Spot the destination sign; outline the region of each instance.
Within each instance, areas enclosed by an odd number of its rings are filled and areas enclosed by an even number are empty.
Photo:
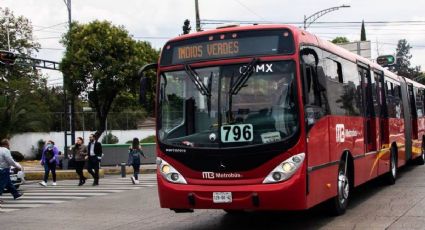
[[[173,42],[166,44],[161,55],[161,65],[168,65],[189,63],[197,61],[209,60],[258,55],[290,54],[294,52],[294,48],[292,36],[288,31],[284,30],[274,31],[245,31],[238,34],[236,33],[196,38],[173,43]],[[229,39],[222,39],[227,37]]]

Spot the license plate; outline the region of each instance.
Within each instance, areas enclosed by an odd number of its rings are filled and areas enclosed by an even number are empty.
[[[17,175],[11,175],[10,177],[11,181],[17,181],[18,178]]]
[[[232,193],[230,192],[213,192],[213,202],[216,203],[231,203],[232,201]]]

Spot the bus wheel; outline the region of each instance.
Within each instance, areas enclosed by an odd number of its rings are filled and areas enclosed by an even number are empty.
[[[421,153],[420,158],[419,156],[416,160],[416,163],[419,165],[423,165],[425,164],[425,160],[424,145],[424,139],[422,142]]]
[[[390,159],[389,171],[387,174],[386,179],[388,184],[391,185],[395,184],[397,175],[397,159],[396,161],[397,156],[397,152],[395,148],[393,147],[391,148]]]
[[[334,215],[340,215],[344,214],[348,205],[348,203],[350,196],[350,184],[349,177],[348,172],[349,174],[348,166],[345,160],[341,160],[340,163],[338,171],[337,186],[337,196],[333,198],[333,205],[332,210]]]

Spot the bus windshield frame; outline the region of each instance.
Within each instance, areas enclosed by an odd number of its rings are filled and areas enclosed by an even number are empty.
[[[286,141],[297,134],[300,127],[296,80],[296,66],[295,61],[289,60],[283,61],[259,62],[254,59],[251,63],[243,64],[237,64],[203,67],[195,69],[188,67],[183,70],[162,72],[159,79],[158,112],[158,133],[159,141],[170,146],[218,149],[245,146],[261,145]],[[247,69],[251,69],[251,73],[245,73]]]

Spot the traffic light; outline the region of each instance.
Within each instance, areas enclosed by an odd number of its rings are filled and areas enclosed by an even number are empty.
[[[394,55],[382,55],[384,56],[379,56],[376,60],[378,64],[384,67],[391,66],[395,64],[396,60],[396,59]]]
[[[0,50],[0,64],[9,65],[13,65],[15,64],[16,56],[14,53],[8,51]]]

